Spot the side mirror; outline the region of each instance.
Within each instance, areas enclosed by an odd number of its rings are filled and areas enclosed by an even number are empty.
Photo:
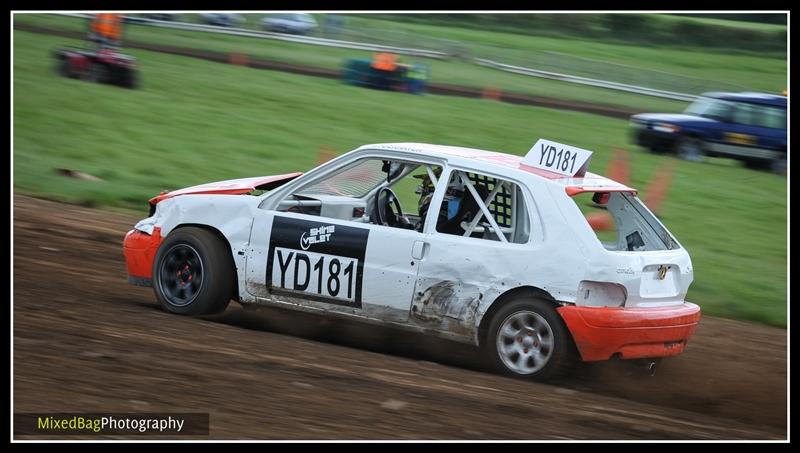
[[[395,179],[401,174],[404,168],[404,164],[396,162],[393,162],[386,160],[383,161],[382,171],[387,173],[387,183],[391,183]]]

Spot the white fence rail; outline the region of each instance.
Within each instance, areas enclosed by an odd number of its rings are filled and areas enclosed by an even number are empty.
[[[270,32],[246,29],[194,23],[167,21],[135,17],[127,19],[136,24],[183,30],[201,31],[219,34],[269,39],[315,45],[371,51],[383,51],[406,55],[433,58],[447,58],[447,54],[443,52],[421,49],[416,49],[374,44],[305,36],[301,36]],[[94,15],[73,13],[64,13],[61,15],[83,18],[89,18]]]
[[[501,63],[486,59],[476,58],[474,60],[477,64],[498,69],[509,72],[531,76],[558,80],[573,83],[593,86],[630,92],[647,95],[683,101],[694,101],[698,96],[684,93],[679,93],[626,84],[571,75],[551,72],[516,66]]]

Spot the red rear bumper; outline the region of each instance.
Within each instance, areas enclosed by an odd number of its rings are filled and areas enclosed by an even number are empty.
[[[135,229],[128,232],[123,243],[123,250],[125,258],[129,282],[133,284],[145,286],[151,286],[152,282],[152,265],[159,246],[162,242],[162,238],[160,234],[160,228],[154,228],[153,234],[149,235]]]
[[[567,326],[584,361],[608,360],[615,354],[619,354],[621,359],[652,358],[678,355],[683,352],[699,321],[701,314],[699,306],[687,302],[678,306],[651,308],[622,308],[566,306],[557,308]]]

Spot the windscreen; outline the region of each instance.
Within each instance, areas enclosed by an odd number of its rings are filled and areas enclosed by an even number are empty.
[[[733,104],[727,101],[711,98],[700,98],[691,104],[690,104],[684,112],[687,114],[710,118],[725,116],[731,109]]]
[[[384,170],[384,162],[379,159],[366,159],[361,160],[339,172],[332,175],[324,180],[312,185],[304,187],[297,191],[298,194],[307,195],[329,195],[346,196],[356,198],[362,198],[381,183],[386,181],[388,175]]]

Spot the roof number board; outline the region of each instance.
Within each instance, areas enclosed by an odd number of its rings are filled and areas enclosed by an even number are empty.
[[[571,177],[583,176],[586,172],[593,152],[587,150],[543,139],[539,139],[534,145],[523,159],[522,164],[539,169]]]

